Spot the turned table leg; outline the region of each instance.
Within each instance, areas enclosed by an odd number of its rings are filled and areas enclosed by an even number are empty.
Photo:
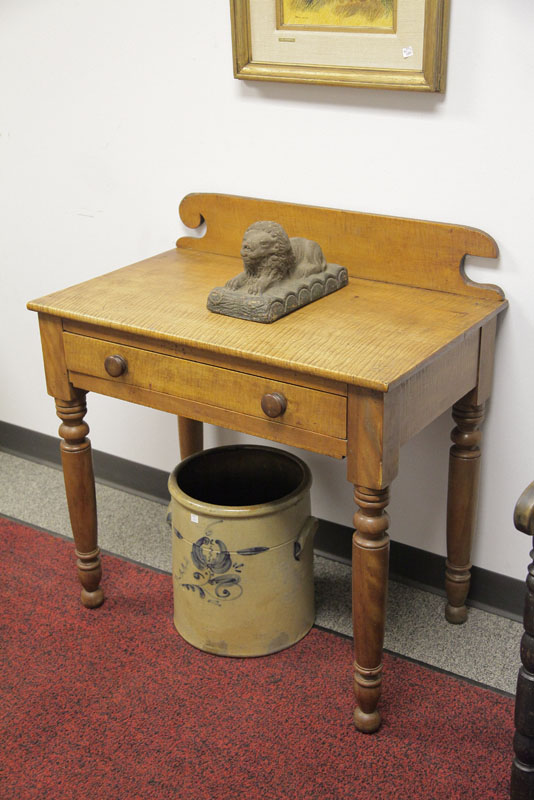
[[[81,600],[86,607],[93,608],[100,606],[105,598],[100,587],[101,573],[100,550],[97,544],[97,519],[95,489],[90,442],[86,437],[89,427],[83,419],[86,412],[85,392],[79,391],[75,400],[56,399],[56,411],[62,422],[59,428],[59,433],[62,438],[60,446],[68,508],[76,549],[78,576],[82,585]]]
[[[389,519],[385,511],[389,498],[389,489],[377,490],[356,486],[354,496],[359,509],[354,516],[354,526],[352,562],[353,567],[353,614],[355,658],[354,687],[357,703],[353,719],[358,730],[368,733],[375,732],[382,721],[377,706],[381,692],[382,658],[386,611],[389,559],[389,538],[387,534]]]
[[[519,671],[517,682],[515,712],[515,724],[516,730],[513,743],[515,757],[513,762],[511,784],[511,797],[515,800],[525,800],[534,797],[534,616],[534,564],[531,560],[528,570],[527,583],[527,595],[525,600],[524,621],[524,632],[521,642],[521,657],[522,665]],[[530,558],[534,560],[534,549],[530,553]]]
[[[450,450],[447,517],[447,556],[445,582],[448,603],[445,612],[446,619],[451,623],[460,624],[467,620],[467,609],[465,603],[469,590],[471,565],[470,560],[472,540],[476,522],[479,477],[481,432],[479,426],[484,418],[484,405],[473,405],[465,398],[453,406],[453,419],[457,423],[451,434],[453,445]]]
[[[203,450],[203,422],[180,416],[178,418],[178,426],[180,450],[180,454],[182,460],[195,453]]]
[[[514,756],[511,778],[511,800],[529,800],[534,797],[534,548],[530,553],[531,562],[528,568],[523,624],[524,628],[520,651],[522,665],[519,670],[517,685],[515,707],[515,725],[516,729],[513,742]],[[514,523],[516,528],[530,536],[534,536],[534,483],[531,483],[520,496],[514,511]]]

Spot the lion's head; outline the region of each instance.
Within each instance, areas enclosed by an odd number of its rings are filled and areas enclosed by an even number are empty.
[[[245,272],[251,275],[256,276],[266,271],[279,273],[280,277],[287,277],[294,271],[296,262],[289,238],[284,230],[278,223],[271,221],[259,221],[249,226],[245,232],[242,243],[241,254],[244,264]]]

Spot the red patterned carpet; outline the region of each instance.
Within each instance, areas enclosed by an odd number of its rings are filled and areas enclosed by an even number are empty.
[[[83,610],[78,601],[79,591],[73,569],[73,546],[61,538],[0,518],[1,578],[0,795],[4,800],[272,800],[414,800],[506,800],[512,756],[513,699],[395,656],[386,656],[382,730],[372,736],[357,734],[351,722],[351,641],[316,628],[299,644],[278,654],[258,659],[224,659],[195,650],[181,640],[172,625],[172,589],[170,576],[105,555],[105,604],[96,611]]]

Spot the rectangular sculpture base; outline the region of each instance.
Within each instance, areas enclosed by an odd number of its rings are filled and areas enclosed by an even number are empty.
[[[336,264],[328,264],[325,270],[307,276],[290,279],[261,294],[254,295],[242,290],[233,290],[226,287],[218,287],[212,290],[208,296],[207,307],[212,312],[256,322],[271,323],[284,316],[347,285],[348,275],[346,268]]]

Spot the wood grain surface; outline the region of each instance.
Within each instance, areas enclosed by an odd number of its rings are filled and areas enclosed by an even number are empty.
[[[347,450],[346,440],[299,428],[268,418],[257,417],[195,400],[191,400],[117,381],[113,381],[79,373],[71,372],[69,374],[73,385],[78,388],[164,411],[191,419],[209,423],[255,436],[337,458],[344,458]]]
[[[39,314],[39,323],[47,389],[48,393],[55,398],[60,398],[66,401],[76,400],[77,396],[69,380],[64,351],[62,320],[57,317],[44,314]]]
[[[220,194],[191,194],[184,198],[180,207],[181,218],[188,227],[196,228],[205,220],[207,228],[204,237],[185,237],[178,240],[177,247],[235,256],[239,254],[243,233],[250,224],[259,220],[273,220],[282,225],[290,237],[310,238],[319,243],[328,262],[340,264],[348,269],[350,275],[377,281],[384,281],[478,297],[503,296],[497,286],[482,286],[466,279],[463,272],[463,259],[467,255],[495,258],[499,253],[494,239],[480,230],[464,226],[265,200]]]
[[[348,286],[269,325],[215,315],[206,309],[206,299],[211,288],[220,285],[239,271],[240,259],[185,249],[176,249],[28,303],[30,309],[52,315],[193,347],[210,352],[250,359],[260,363],[384,391],[419,368],[455,341],[497,314],[506,304],[495,292],[485,297],[467,296],[351,277]]]
[[[346,435],[346,398],[339,395],[318,391],[175,357],[163,355],[65,332],[64,336],[67,365],[70,371],[109,380],[110,383],[122,383],[212,405],[264,419],[268,416],[262,410],[262,400],[265,395],[273,392],[282,394],[286,399],[287,406],[283,414],[276,418],[276,424],[285,424],[344,439]],[[106,368],[106,360],[111,357],[121,359],[127,366],[123,374],[111,377]]]

